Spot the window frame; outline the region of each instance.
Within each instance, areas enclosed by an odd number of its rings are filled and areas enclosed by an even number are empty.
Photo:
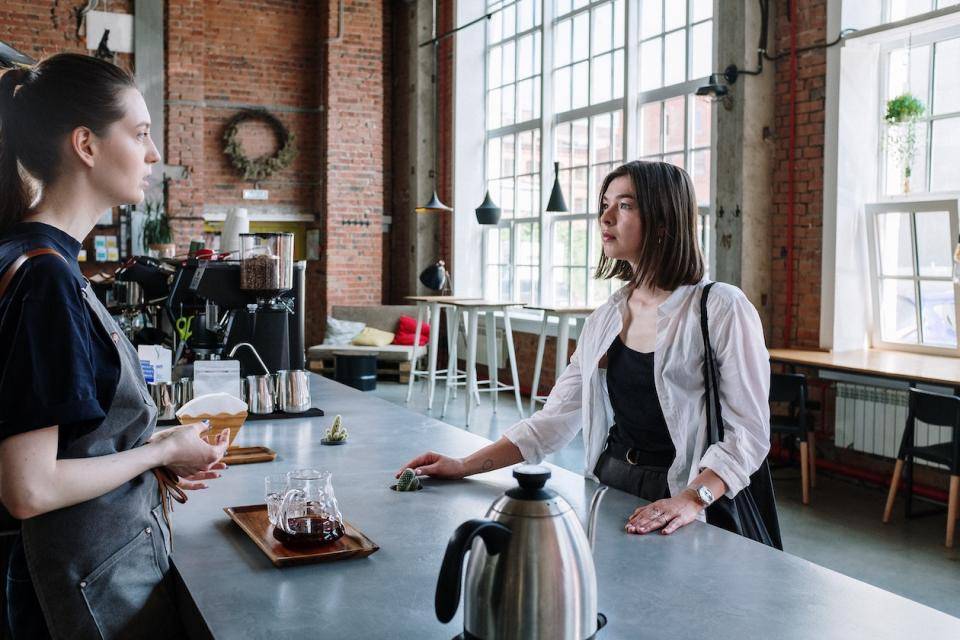
[[[953,280],[949,278],[923,277],[919,272],[915,214],[926,212],[947,212],[950,216],[951,247],[960,232],[960,198],[920,199],[900,199],[893,201],[885,201],[866,204],[864,208],[868,243],[869,274],[871,285],[872,325],[870,329],[870,343],[872,347],[887,350],[946,356],[960,357],[960,331],[955,324],[960,317],[960,285],[953,283],[954,295],[954,318],[957,341],[954,348],[920,344],[919,339],[922,335],[922,326],[920,281],[940,282]],[[911,213],[911,256],[914,275],[891,278],[899,280],[911,280],[914,284],[915,310],[919,343],[915,344],[888,341],[883,339],[881,323],[880,295],[881,273],[878,239],[879,228],[877,222],[879,215],[889,213]]]

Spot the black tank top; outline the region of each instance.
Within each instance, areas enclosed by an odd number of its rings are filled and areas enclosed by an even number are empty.
[[[607,385],[615,422],[609,433],[609,438],[612,442],[647,453],[661,455],[643,456],[646,461],[655,460],[658,466],[670,466],[675,456],[675,448],[668,430],[658,398],[654,380],[654,352],[642,353],[629,348],[617,336],[607,351]]]

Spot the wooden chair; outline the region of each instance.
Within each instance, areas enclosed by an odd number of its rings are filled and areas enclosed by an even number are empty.
[[[770,403],[787,403],[789,412],[785,415],[778,415],[771,413],[771,434],[784,434],[796,436],[799,442],[801,462],[802,503],[807,506],[810,502],[810,488],[816,486],[816,472],[815,433],[810,427],[807,412],[807,384],[805,375],[792,373],[772,373],[769,399]]]
[[[949,468],[950,476],[945,547],[953,548],[956,523],[960,501],[960,397],[927,392],[911,388],[909,392],[908,415],[896,462],[883,516],[884,524],[890,521],[896,495],[905,465],[907,480],[905,504],[907,518],[912,516],[913,471],[914,457],[945,465]],[[953,428],[951,442],[920,447],[915,445],[915,425],[916,419],[931,425]]]

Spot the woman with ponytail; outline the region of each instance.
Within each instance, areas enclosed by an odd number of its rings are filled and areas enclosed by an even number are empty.
[[[199,437],[206,424],[186,425],[154,435],[157,411],[146,387],[135,350],[94,295],[76,263],[81,244],[103,212],[115,206],[141,202],[151,169],[161,158],[150,136],[150,116],[130,74],[112,64],[82,55],[60,53],[29,68],[13,69],[0,75],[0,455],[0,501],[20,523],[20,537],[11,554],[6,587],[8,612],[13,638],[174,638],[183,636],[170,583],[171,533],[168,512],[170,497],[184,498],[180,488],[203,488],[203,481],[217,477],[227,444],[225,431],[212,446]]]

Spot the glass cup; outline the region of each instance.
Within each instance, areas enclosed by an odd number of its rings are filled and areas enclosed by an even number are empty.
[[[287,473],[287,486],[279,510],[277,527],[291,539],[319,543],[331,542],[343,535],[343,519],[333,490],[331,473],[314,469],[301,469]]]
[[[272,525],[277,526],[279,522],[279,513],[281,504],[288,487],[288,474],[272,474],[265,477],[265,500],[267,507],[268,519]]]

